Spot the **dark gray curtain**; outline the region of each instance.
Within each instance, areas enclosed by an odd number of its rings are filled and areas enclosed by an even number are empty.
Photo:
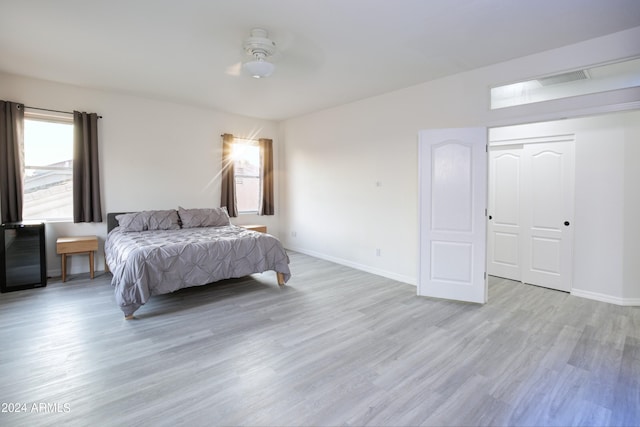
[[[24,157],[23,152],[24,130],[24,105],[17,103],[5,101],[0,101],[0,205],[2,223],[22,221],[24,166],[23,165]]]
[[[274,215],[273,162],[273,145],[271,139],[259,139],[259,143],[261,159],[261,179],[262,185],[260,209],[259,214],[262,215]]]
[[[230,217],[238,217],[235,187],[235,171],[234,162],[232,157],[232,153],[234,138],[232,134],[224,134],[223,137],[221,182],[221,207],[226,207]]]
[[[73,170],[73,207],[74,223],[83,222],[102,222],[102,216],[99,169],[98,140],[98,115],[94,113],[89,113],[74,111],[74,147]]]

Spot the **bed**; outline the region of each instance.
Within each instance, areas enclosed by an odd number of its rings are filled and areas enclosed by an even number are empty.
[[[181,207],[177,210],[107,213],[108,233],[105,243],[105,259],[108,270],[113,274],[112,285],[115,289],[116,300],[126,319],[132,319],[135,311],[154,295],[170,293],[186,287],[199,286],[225,279],[236,278],[267,271],[275,271],[279,286],[283,286],[290,279],[289,259],[279,240],[274,236],[232,225],[225,208],[201,209],[185,209]]]

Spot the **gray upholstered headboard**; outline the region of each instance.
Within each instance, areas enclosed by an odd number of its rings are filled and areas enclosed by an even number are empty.
[[[107,226],[108,228],[107,232],[109,232],[119,225],[116,216],[123,214],[130,213],[132,212],[115,212],[113,213],[107,213]]]

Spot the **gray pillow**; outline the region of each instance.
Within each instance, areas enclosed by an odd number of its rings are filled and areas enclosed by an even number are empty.
[[[230,225],[230,221],[226,207],[218,208],[185,209],[179,206],[178,211],[183,228],[207,227],[224,226]]]
[[[180,229],[180,225],[178,213],[175,209],[170,210],[163,210],[149,211],[148,230],[169,230]]]
[[[179,218],[176,210],[156,210],[154,211],[145,211],[119,215],[116,218],[120,227],[125,231],[167,230],[178,229],[180,228]]]
[[[148,220],[147,215],[143,212],[136,212],[127,214],[117,215],[116,219],[120,228],[124,231],[143,231],[148,229]]]

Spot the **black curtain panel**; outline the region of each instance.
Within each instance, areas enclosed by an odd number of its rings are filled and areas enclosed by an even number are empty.
[[[230,134],[225,134],[222,136],[223,140],[222,159],[221,182],[221,207],[226,207],[230,217],[237,217],[238,215],[235,186],[235,172],[234,161],[232,155],[233,150],[234,136]]]
[[[98,143],[98,114],[74,111],[74,147],[73,170],[73,208],[74,222],[102,222]]]
[[[24,166],[24,152],[23,148],[24,134],[24,106],[18,103],[6,101],[0,101],[0,206],[2,223],[22,221]]]
[[[274,215],[274,199],[273,166],[273,145],[271,139],[260,139],[259,142],[261,157],[261,179],[262,185],[260,209],[259,214],[262,215]]]

